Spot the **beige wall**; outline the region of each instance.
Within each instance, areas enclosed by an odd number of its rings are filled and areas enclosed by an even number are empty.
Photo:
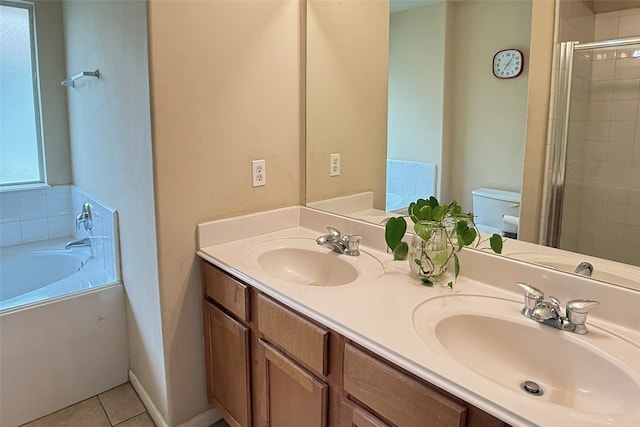
[[[296,0],[203,2],[152,0],[149,4],[149,36],[158,247],[163,337],[169,407],[168,424],[174,425],[206,409],[201,319],[201,283],[196,250],[195,225],[202,221],[284,206],[299,204],[303,177],[301,172],[300,103],[300,6]],[[266,159],[267,186],[251,188],[251,159]]]
[[[444,142],[451,145],[451,159],[443,167],[444,186],[450,189],[450,194],[443,194],[443,199],[455,199],[467,209],[471,209],[471,190],[480,187],[489,187],[514,191],[521,191],[527,109],[527,89],[531,15],[531,1],[470,1],[466,2],[452,2],[450,6],[454,28],[452,69],[446,72],[452,80],[451,106],[453,114],[445,119],[451,131],[451,140]],[[491,61],[495,52],[508,48],[517,48],[524,52],[525,70],[519,78],[504,80],[494,77],[491,70]]]
[[[545,171],[545,158],[547,146],[547,139],[550,96],[551,90],[551,76],[553,49],[555,6],[555,0],[534,0],[532,10],[531,41],[530,54],[525,158],[523,170],[522,198],[520,216],[519,239],[535,243],[539,241],[540,225],[540,219],[543,203],[543,183]]]
[[[389,29],[389,91],[387,157],[393,159],[435,163],[438,176],[436,183],[440,182],[442,155],[444,105],[445,36],[446,24],[447,2],[443,2],[391,14]]]
[[[163,345],[157,256],[151,147],[146,21],[146,3],[141,1],[116,2],[94,1],[70,1],[64,3],[65,41],[67,56],[66,68],[72,74],[87,70],[100,69],[101,79],[86,78],[78,81],[75,88],[66,88],[69,105],[69,124],[73,165],[73,183],[118,210],[122,274],[127,296],[127,318],[131,369],[139,379],[161,413],[168,414],[165,368],[166,357]],[[199,323],[192,326],[199,329]]]
[[[67,110],[67,89],[59,84],[66,78],[62,2],[54,0],[47,1],[39,0],[35,2],[37,50],[40,82],[41,108],[41,116],[47,183],[51,185],[72,184],[72,177]]]
[[[306,156],[307,202],[311,202],[364,191],[374,191],[374,206],[384,209],[385,201],[386,142],[387,130],[388,36],[389,16],[388,1],[369,2],[353,0],[309,1],[307,8],[307,55]],[[329,177],[329,159],[331,153],[341,153],[341,176]],[[335,93],[340,93],[340,101],[336,102]]]

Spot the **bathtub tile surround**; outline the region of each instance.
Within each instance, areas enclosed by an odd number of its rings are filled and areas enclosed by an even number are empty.
[[[118,218],[116,210],[108,206],[90,194],[83,191],[73,186],[71,197],[74,225],[73,234],[73,239],[81,239],[85,237],[91,238],[94,255],[103,266],[106,272],[115,280],[119,280],[120,276],[120,267],[118,231]],[[85,230],[81,225],[78,230],[75,230],[75,218],[82,210],[82,206],[85,202],[89,202],[92,209],[92,228],[90,232]]]
[[[386,210],[391,211],[408,206],[410,202],[420,198],[427,198],[436,194],[435,190],[436,180],[436,163],[407,161],[387,159],[387,178],[386,182],[387,192],[387,203]]]
[[[0,192],[0,247],[58,238],[73,235],[74,217],[71,202],[72,185],[62,185],[44,188]]]
[[[92,244],[94,255],[101,263],[110,278],[116,280],[120,277],[118,249],[117,212],[96,198],[74,186],[68,185],[62,185],[43,188],[0,192],[0,247],[5,247],[67,237],[71,240],[92,236]],[[90,234],[82,228],[75,230],[75,219],[77,214],[81,212],[83,203],[88,201],[92,205],[93,213],[93,228]]]

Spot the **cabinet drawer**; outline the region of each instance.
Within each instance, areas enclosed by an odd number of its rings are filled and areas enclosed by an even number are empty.
[[[322,377],[327,375],[328,371],[327,355],[328,331],[307,320],[301,316],[260,294],[257,299],[258,329],[271,343],[277,345],[289,355],[307,367],[313,372]]]
[[[465,425],[467,413],[466,407],[454,401],[353,346],[346,343],[344,357],[344,390],[351,396],[377,413],[386,420],[393,424],[400,426],[427,426],[460,427]]]
[[[353,427],[391,427],[351,401],[344,399],[341,404],[343,425]]]
[[[250,318],[249,313],[249,287],[225,274],[207,262],[203,260],[201,266],[204,290],[205,297],[211,298],[242,320],[249,322]]]

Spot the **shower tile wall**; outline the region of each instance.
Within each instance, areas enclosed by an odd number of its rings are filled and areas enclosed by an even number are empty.
[[[579,252],[632,264],[640,265],[640,138],[640,45],[613,49],[576,52],[572,99],[563,221],[560,247]],[[640,8],[595,15],[595,36],[597,40],[640,36]]]

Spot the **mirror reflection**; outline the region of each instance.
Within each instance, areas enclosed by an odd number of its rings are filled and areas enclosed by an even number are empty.
[[[307,14],[307,205],[378,223],[404,209],[411,200],[432,195],[442,200],[456,199],[464,208],[476,211],[473,190],[497,191],[515,211],[501,213],[495,227],[503,231],[519,226],[518,197],[528,197],[522,188],[525,151],[532,12],[532,1],[443,1],[353,2],[308,1]],[[591,245],[559,245],[566,251],[566,262],[555,265],[537,253],[548,253],[541,246],[529,245],[525,251],[519,245],[512,255],[536,263],[572,271],[585,259],[601,264],[592,277],[633,287],[621,277],[638,274],[638,270],[625,270],[624,264],[640,266],[640,177],[639,106],[640,58],[614,48],[607,62],[593,60],[583,67],[599,76],[604,68],[612,72],[610,78],[576,79],[575,85],[590,85],[591,101],[582,94],[572,110],[573,134],[567,149],[567,167],[567,184],[576,184],[578,172],[583,175],[580,190],[565,202],[564,240],[589,240]],[[588,41],[630,36],[640,31],[639,5],[632,2],[559,2],[558,39]],[[508,48],[524,53],[523,73],[515,77],[498,79],[492,71],[494,55]],[[541,243],[553,243],[544,236],[552,209],[548,182],[542,211],[528,218],[543,218]],[[331,154],[340,154],[340,175],[331,176]],[[546,167],[540,164],[540,173],[551,167],[555,152],[549,151]],[[605,214],[611,207],[624,214],[614,216]],[[606,265],[594,256],[618,261]],[[600,183],[596,193],[588,193],[595,182]],[[595,103],[599,93],[610,99]],[[615,109],[624,109],[625,115],[612,114]],[[591,116],[598,124],[586,123]],[[624,168],[625,180],[618,179]],[[603,245],[603,235],[611,237]]]

